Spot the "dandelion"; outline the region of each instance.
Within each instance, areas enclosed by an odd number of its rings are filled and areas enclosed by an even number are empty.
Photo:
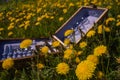
[[[41,48],[41,52],[45,54],[47,54],[49,50],[50,49],[46,46],[45,46]]]
[[[27,30],[27,29],[30,24],[26,24],[24,27],[25,30]]]
[[[20,28],[24,27],[25,24],[20,24],[19,27]]]
[[[0,31],[3,31],[4,29],[5,28],[0,28]]]
[[[20,19],[16,19],[15,23],[16,21],[16,23],[20,21]]]
[[[27,21],[28,20],[33,16],[30,14],[28,14],[26,17]]]
[[[44,65],[40,63],[39,63],[35,66],[39,69],[43,69],[44,67]]]
[[[77,54],[77,56],[81,55],[83,51],[78,51]]]
[[[87,58],[87,60],[89,60],[94,63],[97,64],[98,64],[99,60],[98,62],[98,57],[94,55],[88,55]]]
[[[86,3],[90,0],[85,0],[82,2]]]
[[[67,9],[63,9],[63,13],[67,13]]]
[[[64,36],[68,36],[73,33],[73,30],[71,29],[67,30],[66,30],[64,34]]]
[[[64,59],[71,59],[72,58],[74,54],[72,53],[74,53],[72,49],[68,49],[64,51]]]
[[[37,27],[40,23],[41,22],[36,22],[35,24]]]
[[[81,7],[82,2],[78,2],[75,4],[79,7]]]
[[[117,18],[120,18],[120,15],[117,15]]]
[[[45,18],[49,18],[49,16],[46,12],[45,17]]]
[[[10,18],[11,23],[12,22],[16,20],[16,18]]]
[[[71,3],[70,2],[69,7],[73,7],[74,5],[75,4]]]
[[[96,0],[93,0],[91,3],[95,4],[99,1]]]
[[[80,63],[80,61],[79,57],[76,57],[75,60],[76,63]]]
[[[111,17],[112,18],[108,18],[106,21],[106,25],[108,25],[109,22],[114,21],[115,21],[115,19]]]
[[[54,16],[51,16],[50,19],[54,19]]]
[[[69,49],[73,49],[73,44],[69,44]]]
[[[27,39],[23,40],[20,44],[20,48],[26,48],[32,44],[32,40],[30,39]]]
[[[116,26],[120,26],[120,22],[119,21],[116,25]]]
[[[12,58],[8,58],[4,60],[2,64],[3,69],[9,70],[9,69],[13,67],[14,63],[13,59]]]
[[[10,36],[14,33],[12,31],[8,33],[8,36]]]
[[[99,79],[102,79],[104,75],[105,74],[101,71],[98,71],[97,76]]]
[[[57,73],[62,75],[66,75],[69,71],[70,70],[69,65],[64,62],[60,63],[59,63],[56,68],[56,71]]]
[[[43,8],[38,8],[37,11],[38,14],[42,9]]]
[[[88,44],[84,41],[80,43],[79,46],[81,48],[85,48],[87,45]]]
[[[64,19],[65,18],[61,17],[60,16],[59,21],[63,21]]]
[[[88,60],[84,60],[86,61],[83,61],[77,65],[77,67],[75,71],[76,75],[77,76],[79,80],[86,80],[92,78],[92,76],[96,68],[96,65],[92,62]]]
[[[110,32],[111,31],[109,27],[104,27],[104,29],[106,32]]]
[[[25,25],[29,25],[30,23],[30,21],[25,21],[25,23],[24,21]]]
[[[60,46],[60,42],[58,41],[54,41],[52,44],[53,47],[57,47]]]
[[[3,15],[3,12],[0,12],[0,17],[4,16]]]
[[[99,25],[98,28],[98,33],[101,34],[102,34],[103,30],[103,25]]]
[[[109,5],[110,6],[108,6],[105,8],[111,9],[113,7]]]
[[[11,30],[14,28],[14,25],[9,25],[11,26],[7,26],[9,27],[6,29]]]
[[[68,38],[67,37],[64,41],[64,44],[67,45],[70,43],[70,39]]]
[[[101,46],[96,46],[98,47],[94,48],[94,55],[97,56],[101,56],[101,55],[106,53],[107,51],[107,47],[103,45],[99,45]]]
[[[94,30],[90,30],[87,34],[86,36],[89,38],[95,35],[95,31]]]

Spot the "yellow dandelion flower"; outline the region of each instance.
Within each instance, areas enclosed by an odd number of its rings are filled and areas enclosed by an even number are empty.
[[[7,70],[13,67],[14,63],[13,59],[12,58],[8,58],[4,60],[2,64],[3,69],[6,69]]]
[[[66,30],[64,34],[64,36],[68,36],[74,32],[72,29],[68,29],[70,30]]]
[[[75,71],[76,75],[77,76],[79,80],[87,80],[91,78],[92,78],[94,72],[96,68],[96,65],[92,62],[88,60],[84,60],[86,61],[83,61],[77,65],[77,67]]]
[[[25,25],[29,25],[30,23],[30,21],[25,21],[25,23],[24,21]]]
[[[56,71],[57,73],[62,75],[66,75],[69,71],[70,70],[69,65],[64,62],[60,63],[59,63],[56,68]]]
[[[87,42],[84,41],[80,43],[79,46],[81,48],[85,48],[87,46]]]
[[[3,12],[0,12],[0,17],[4,16],[3,15]]]
[[[69,5],[69,7],[73,7],[75,5],[71,2]]]
[[[104,27],[104,29],[106,32],[110,32],[111,31],[109,27]]]
[[[26,17],[27,21],[28,20],[33,16],[30,14],[28,14]]]
[[[100,6],[102,5],[102,2],[98,2],[97,5]]]
[[[103,45],[99,45],[101,46],[96,46],[98,47],[94,48],[94,55],[97,56],[101,56],[101,55],[106,53],[107,49],[107,47]]]
[[[41,52],[45,54],[47,54],[49,50],[50,49],[46,46],[45,46],[41,48]]]
[[[4,29],[5,28],[0,28],[0,31],[3,31]]]
[[[71,59],[72,58],[74,54],[73,55],[74,51],[71,49],[66,49],[64,52],[64,59]]]
[[[60,46],[60,42],[58,41],[54,41],[52,44],[53,47],[57,47]]]
[[[69,44],[69,49],[73,49],[73,44]]]
[[[38,14],[42,9],[43,8],[38,8],[37,11]]]
[[[99,63],[98,57],[94,55],[88,55],[87,58],[87,60],[89,60],[94,63],[97,64]]]
[[[120,15],[117,15],[117,18],[120,18]]]
[[[82,2],[86,3],[90,1],[89,0],[85,0]]]
[[[65,18],[61,17],[60,16],[59,21],[63,21],[64,19]]]
[[[8,33],[8,36],[10,36],[14,33],[12,31]]]
[[[37,14],[32,13],[31,16],[33,17]]]
[[[67,9],[63,9],[63,13],[67,13]]]
[[[67,37],[64,41],[64,44],[67,45],[70,43],[70,39],[68,38]]]
[[[14,25],[13,21],[11,24],[10,22],[10,25]]]
[[[87,2],[83,4],[85,5],[83,6],[86,6],[90,4]]]
[[[95,4],[99,1],[96,0],[93,0],[91,3]]]
[[[27,29],[30,24],[26,24],[24,27],[25,30],[27,30]]]
[[[79,8],[80,6],[81,8],[82,2],[76,2],[76,4]]]
[[[95,30],[90,30],[87,34],[86,36],[89,38],[95,35]]]
[[[16,23],[20,21],[20,19],[16,19],[15,23],[16,21]]]
[[[15,21],[15,18],[10,18],[10,20],[11,22]]]
[[[27,39],[23,40],[20,44],[20,48],[26,48],[32,44],[32,40],[30,39]]]
[[[99,25],[98,28],[98,33],[101,34],[102,34],[103,30],[103,25]]]
[[[50,19],[54,19],[54,16],[51,16]]]
[[[111,9],[113,7],[110,5],[105,8]]]
[[[102,71],[98,71],[97,76],[100,80],[101,79],[104,77],[104,73]]]
[[[38,17],[37,20],[37,21],[41,21],[42,19],[42,17]]]
[[[15,27],[13,25],[9,25],[11,26],[7,26],[9,27],[6,29],[11,30]]]
[[[116,21],[114,20],[116,19],[111,17],[106,20],[106,24],[107,26],[109,22],[114,21]]]
[[[82,51],[78,51],[76,56],[78,56],[82,54],[84,52]]]
[[[76,63],[80,63],[80,61],[79,57],[76,57],[75,60]]]
[[[49,17],[48,13],[45,13],[45,18],[49,18],[50,16]]]
[[[19,27],[20,28],[24,27],[25,24],[20,24]]]
[[[119,21],[116,25],[116,26],[120,26],[120,22]]]
[[[41,22],[36,22],[35,24],[37,27],[40,23]]]
[[[39,63],[35,66],[39,69],[43,69],[44,67],[44,65],[40,63]]]

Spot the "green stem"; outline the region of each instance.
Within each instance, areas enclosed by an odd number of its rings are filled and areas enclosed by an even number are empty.
[[[106,74],[108,74],[108,70],[110,61],[110,58],[108,58],[107,66],[106,70]]]

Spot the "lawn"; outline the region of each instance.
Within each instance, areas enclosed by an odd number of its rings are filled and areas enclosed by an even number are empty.
[[[21,42],[22,48],[30,46],[31,42],[31,38],[43,38],[41,37],[49,38],[67,21],[80,7],[84,6],[88,6],[92,4],[94,4],[100,7],[109,9],[107,18],[100,24],[95,24],[95,29],[90,30],[78,44],[71,43],[69,39],[67,39],[63,42],[66,44],[67,48],[63,47],[58,41],[53,41],[52,43],[52,47],[56,49],[60,50],[60,52],[56,54],[50,54],[48,53],[49,49],[47,46],[44,46],[40,49],[35,52],[35,57],[27,60],[13,60],[12,58],[8,58],[1,62],[0,66],[0,80],[55,80],[120,80],[120,11],[119,6],[120,8],[120,2],[117,0],[62,0],[31,0],[27,1],[23,0],[5,0],[7,1],[2,0],[0,3],[0,39],[19,38],[24,38],[27,41],[23,42],[25,43]],[[72,32],[70,33],[66,31],[66,36],[70,34],[74,34]]]

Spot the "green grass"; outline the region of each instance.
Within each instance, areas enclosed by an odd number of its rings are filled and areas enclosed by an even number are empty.
[[[78,63],[76,63],[76,57],[78,57],[82,63],[89,55],[94,54],[94,49],[98,46],[103,45],[107,47],[107,51],[101,56],[97,57],[100,63],[96,65],[96,69],[94,70],[93,75],[90,79],[91,80],[113,80],[120,79],[119,77],[120,71],[119,72],[120,66],[120,61],[117,59],[120,59],[120,24],[119,26],[115,25],[120,21],[120,12],[119,8],[120,6],[120,2],[116,2],[119,0],[111,1],[113,0],[104,0],[100,1],[97,1],[95,4],[100,7],[109,8],[107,19],[103,21],[102,25],[109,28],[111,32],[106,32],[106,31],[103,27],[101,35],[98,32],[98,28],[99,24],[95,24],[95,35],[90,38],[86,36],[83,38],[81,40],[78,44],[74,45],[73,43],[73,47],[72,50],[74,50],[73,53],[68,60],[64,58],[64,50],[68,50],[62,46],[63,45],[57,47],[61,52],[57,54],[49,54],[46,56],[39,56],[43,53],[41,51],[37,51],[36,57],[29,60],[28,61],[26,60],[22,62],[22,60],[15,61],[14,65],[11,69],[7,70],[3,69],[1,65],[0,80],[54,80],[77,80],[78,78],[76,75],[75,71],[78,65]],[[13,0],[9,1],[11,2],[5,3],[0,3],[0,39],[19,38],[31,38],[50,37],[54,34],[56,30],[70,18],[81,6],[90,5],[91,2],[96,1],[94,0],[91,1],[89,0],[86,2],[82,0],[42,0],[38,4],[38,2],[36,2],[41,0],[35,0],[36,1],[31,0],[27,1],[24,0],[16,2]],[[69,72],[65,75],[61,75],[57,73],[56,68],[57,65],[62,62],[64,62],[68,64],[70,68]],[[84,48],[80,48],[79,45],[82,41],[86,41],[88,45]],[[39,63],[45,64],[43,69],[38,69],[35,65]],[[111,21],[107,24],[106,25],[106,21],[110,18],[114,18],[116,20]],[[99,79],[98,73],[100,70],[103,74],[104,75],[100,78]],[[11,23],[12,23],[14,27],[9,30],[8,29]],[[76,56],[76,53],[80,51],[82,51],[81,55]],[[67,13],[63,13],[63,9],[67,9]],[[59,21],[60,16],[61,17],[65,18],[61,21]],[[14,33],[12,35],[8,35],[9,31]],[[37,21],[41,23],[39,25],[35,25]],[[20,27],[21,24],[24,24],[24,26]],[[1,30],[2,27],[5,30]],[[37,10],[41,9],[41,11]],[[25,22],[30,21],[27,23]],[[97,51],[100,52],[101,50]]]

